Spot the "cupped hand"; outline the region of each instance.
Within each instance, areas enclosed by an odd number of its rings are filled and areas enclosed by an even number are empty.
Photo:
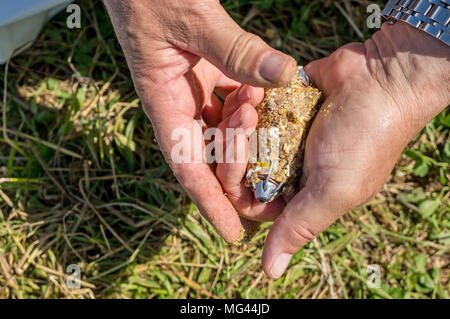
[[[262,87],[279,86],[287,83],[296,71],[296,63],[294,59],[269,47],[262,39],[241,29],[228,15],[217,0],[133,0],[127,1],[109,0],[104,2],[123,50],[137,91],[145,111],[152,123],[156,138],[165,157],[179,181],[193,199],[203,216],[213,224],[221,236],[227,241],[233,243],[239,240],[242,234],[242,225],[234,207],[225,194],[212,169],[205,160],[178,162],[172,158],[172,150],[179,141],[172,138],[174,131],[184,129],[190,137],[189,141],[191,146],[200,144],[203,149],[205,144],[201,134],[195,134],[202,129],[196,120],[203,120],[207,126],[214,127],[220,122],[222,114],[222,105],[217,97],[213,94],[214,90],[224,96],[239,86],[243,82]]]
[[[288,204],[271,228],[265,243],[262,260],[263,269],[271,278],[278,278],[283,274],[293,254],[323,231],[339,217],[349,210],[364,203],[375,195],[386,181],[404,147],[422,129],[424,125],[450,103],[450,49],[444,44],[428,35],[401,22],[391,25],[386,24],[368,41],[344,46],[328,57],[311,63],[304,69],[326,97],[307,137],[301,189]]]

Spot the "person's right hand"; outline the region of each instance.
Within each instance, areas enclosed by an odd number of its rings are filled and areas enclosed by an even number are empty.
[[[296,63],[293,58],[271,48],[258,37],[241,29],[228,15],[217,0],[109,0],[104,2],[107,8],[120,43],[124,51],[133,79],[137,91],[145,111],[152,123],[158,143],[174,173],[177,178],[193,199],[203,216],[213,224],[221,236],[227,241],[233,243],[240,239],[242,232],[241,222],[238,215],[223,190],[214,173],[206,162],[194,163],[175,163],[171,157],[172,147],[179,142],[171,139],[173,130],[183,128],[190,133],[192,145],[197,142],[204,144],[203,138],[194,134],[197,119],[203,119],[207,126],[216,127],[221,118],[222,105],[213,92],[214,88],[224,96],[239,86],[243,82],[260,87],[280,86],[288,83],[296,71]]]

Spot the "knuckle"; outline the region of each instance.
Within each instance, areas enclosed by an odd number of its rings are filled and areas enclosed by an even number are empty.
[[[309,242],[313,240],[317,235],[317,233],[304,223],[298,223],[300,224],[292,225],[291,230],[292,234],[297,241],[298,241],[305,242],[303,241]]]
[[[300,246],[302,246],[308,242],[312,241],[318,234],[313,228],[304,221],[299,221],[301,222],[294,223],[290,220],[288,220],[287,216],[282,214],[279,217],[281,223],[287,225],[285,233],[286,238],[289,246],[291,246],[287,248],[293,252],[296,252]]]
[[[210,29],[212,28],[217,6],[214,2],[206,1],[190,1],[186,3],[182,2],[174,8],[173,13],[170,19],[166,19],[164,25],[168,26],[167,30],[169,39],[173,42],[184,48],[190,48],[193,44],[197,44]]]
[[[243,64],[244,60],[248,58],[253,58],[250,56],[252,51],[255,47],[259,46],[262,41],[259,37],[251,33],[241,30],[237,35],[230,43],[227,51],[225,64],[224,65],[226,69],[230,72],[236,72],[239,67]],[[250,59],[249,63],[253,64]]]
[[[333,52],[330,58],[331,67],[332,67],[334,71],[334,75],[338,77],[337,81],[341,82],[348,81],[348,79],[357,77],[361,71],[360,65],[364,65],[365,61],[364,52],[364,46],[360,43],[351,43],[344,46]]]

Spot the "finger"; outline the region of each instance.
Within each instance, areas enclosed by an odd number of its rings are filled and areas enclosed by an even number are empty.
[[[217,97],[214,93],[211,93],[209,99],[203,108],[202,113],[202,117],[208,127],[217,127],[217,125],[221,122],[222,116],[223,107],[222,103]]]
[[[237,90],[229,94],[226,98],[223,110],[222,117],[224,119],[228,117],[233,113],[240,107],[245,103],[255,106],[263,100],[264,94],[264,90],[261,88],[254,87],[244,84]]]
[[[246,133],[248,134],[256,128],[257,120],[257,114],[255,109],[250,104],[246,103],[240,107],[230,116],[221,123],[220,123],[218,127],[221,136],[217,136],[215,140],[216,144],[216,150],[220,149],[223,155],[220,162],[221,167],[226,168],[226,174],[223,174],[221,181],[224,185],[228,186],[232,184],[239,184],[245,174],[249,154],[248,145],[248,139]]]
[[[240,28],[218,2],[197,14],[196,18],[202,22],[187,32],[173,32],[176,39],[176,44],[188,51],[203,57],[209,61],[229,77],[238,81],[261,87],[269,87],[286,85],[294,75],[297,67],[295,59],[270,47],[259,37]]]
[[[215,79],[205,80],[205,72],[196,69],[179,78],[171,80],[165,85],[160,87],[150,86],[145,90],[140,90],[144,108],[152,123],[156,138],[165,157],[179,182],[183,186],[198,208],[200,212],[215,228],[220,235],[229,243],[237,243],[242,239],[243,231],[239,216],[229,200],[225,195],[219,182],[203,158],[204,142],[200,126],[194,121],[202,107],[206,93],[210,95],[215,83]],[[180,152],[183,156],[185,148],[192,155],[180,160]],[[181,141],[181,151],[177,152],[180,148]],[[182,134],[177,136],[177,132]]]
[[[205,106],[203,113],[203,117],[205,121],[209,127],[215,127],[219,124],[222,119],[223,105],[219,98],[214,94],[218,94],[224,101],[227,97],[227,96],[242,85],[238,82],[233,80],[227,77],[224,74],[220,74],[217,79],[213,94],[212,94],[209,102]]]
[[[241,86],[241,83],[237,81],[231,79],[222,73],[222,74],[218,79],[216,83],[215,93],[216,92],[224,101],[228,95]]]
[[[157,139],[164,150],[170,150],[170,154],[165,153],[169,163],[176,177],[180,183],[186,190],[198,208],[200,212],[216,229],[219,234],[229,243],[236,243],[241,239],[242,233],[242,226],[236,211],[224,193],[220,184],[208,165],[203,159],[204,142],[200,126],[190,118],[181,114],[174,114],[171,122],[165,122],[163,126],[157,126]],[[180,143],[180,138],[174,138],[174,131],[182,132],[187,135],[180,135],[187,143],[180,155],[175,151],[176,147],[174,144]],[[179,156],[184,156],[184,149],[188,149],[191,156],[179,159]]]
[[[360,69],[360,57],[365,54],[365,47],[360,43],[350,43],[345,45],[338,50],[334,52],[329,56],[315,61],[313,61],[306,65],[304,69],[306,73],[317,87],[327,96],[333,95],[334,91],[339,89],[341,83],[337,83],[337,79],[329,74],[329,70],[332,69],[339,74],[346,74],[342,77],[342,81],[350,83],[353,75],[359,73],[354,71]],[[349,63],[343,64],[339,62],[345,59],[347,61],[351,61],[354,63]],[[343,55],[351,55],[351,57],[344,57]]]
[[[285,206],[284,202],[281,198],[266,204],[258,202],[254,197],[253,193],[250,188],[246,187],[244,179],[249,155],[248,139],[249,133],[253,131],[257,123],[257,114],[255,109],[250,104],[246,103],[239,108],[229,117],[220,124],[218,128],[222,133],[223,138],[216,138],[216,150],[221,148],[224,155],[223,158],[225,160],[217,165],[216,174],[223,188],[231,202],[240,215],[252,220],[259,221],[272,221],[278,216]],[[233,159],[228,156],[230,149],[229,145],[233,146]],[[238,130],[231,133],[231,138],[228,134],[227,128],[233,128]]]
[[[200,95],[200,98],[197,102],[197,106],[202,108],[207,105],[212,106],[221,106],[222,103],[217,103],[216,104],[217,100],[212,101],[212,95],[218,81],[223,83],[223,76],[222,72],[212,65],[205,59],[201,59],[197,65],[192,69],[192,72],[188,72],[185,76],[190,77],[193,73],[196,79],[195,81],[191,81],[192,85],[198,92],[191,92],[194,94]]]
[[[322,74],[322,70],[327,69],[323,67],[327,62],[328,57],[320,59],[311,62],[304,66],[304,70],[305,72],[310,78],[316,87],[324,93],[325,87],[325,86],[322,80],[323,79]]]
[[[282,213],[275,221],[270,230],[265,242],[262,258],[262,266],[266,274],[273,279],[279,278],[285,270],[294,254],[307,243],[315,238],[318,234],[324,230],[346,211],[343,206],[338,204],[344,200],[343,194],[332,194],[332,190],[327,187],[321,178],[315,176],[314,180],[308,180],[305,187],[290,201]]]

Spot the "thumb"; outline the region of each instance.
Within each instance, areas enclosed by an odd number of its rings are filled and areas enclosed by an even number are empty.
[[[304,69],[305,72],[309,77],[317,88],[321,91],[326,95],[330,94],[328,93],[330,92],[326,92],[327,87],[325,82],[324,84],[324,78],[322,72],[328,70],[327,65],[329,59],[330,58],[327,57],[312,61],[305,66]]]
[[[264,244],[264,249],[262,257],[262,266],[266,274],[271,278],[275,279],[280,277],[284,272],[292,257],[299,249],[312,240],[321,232],[334,222],[341,213],[340,208],[332,204],[336,203],[336,199],[329,195],[329,191],[318,191],[319,185],[312,186],[308,181],[306,186],[291,200],[282,213],[276,220],[272,226]]]
[[[259,87],[264,87],[283,86],[290,82],[297,69],[297,65],[295,59],[283,53],[272,48],[259,37],[240,28],[220,5],[219,3],[216,9],[214,21],[208,22],[205,29],[201,31],[190,48],[190,51],[203,57],[213,64],[229,77],[235,80]]]

